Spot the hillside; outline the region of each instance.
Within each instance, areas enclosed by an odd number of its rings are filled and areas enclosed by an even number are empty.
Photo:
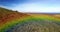
[[[30,16],[26,14],[25,14],[15,11],[10,10],[3,8],[0,7],[0,23],[5,23],[5,22],[10,20],[11,18],[11,20],[15,18],[20,18]]]
[[[30,14],[32,13],[23,13],[16,11],[10,10],[5,8],[1,8],[0,6],[0,32],[60,32],[60,14],[43,14],[39,13],[41,14],[34,13]]]
[[[5,28],[7,29],[8,28],[15,25],[19,22],[23,20],[25,18],[26,20],[29,16],[30,18],[30,16],[24,13],[18,12],[19,11],[14,11],[4,8],[0,7],[0,32],[3,32]]]

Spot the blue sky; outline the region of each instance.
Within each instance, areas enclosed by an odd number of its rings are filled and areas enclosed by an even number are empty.
[[[40,12],[47,13],[60,13],[60,0],[0,0],[0,7],[3,7],[14,10],[18,10],[20,12],[37,12],[42,13]]]

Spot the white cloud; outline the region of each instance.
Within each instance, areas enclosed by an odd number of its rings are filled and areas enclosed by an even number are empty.
[[[52,7],[54,6],[50,7],[47,7],[46,5],[46,7],[36,3],[28,3],[30,4],[26,3],[28,4],[20,4],[14,7],[13,9],[18,10],[20,12],[45,12],[43,13],[48,12],[46,13],[51,12],[60,12],[60,7],[54,7],[56,6]]]
[[[51,7],[44,4],[45,5],[38,3],[26,3],[22,4],[16,4],[18,5],[14,4],[12,5],[15,7],[6,7],[7,8],[14,10],[18,10],[20,12],[42,12],[46,13],[47,11],[47,13],[51,12],[49,13],[54,12],[60,12],[60,7],[58,6],[53,6],[55,5],[51,6]],[[5,7],[5,6],[0,5],[1,7]]]
[[[0,7],[1,7],[8,8],[2,5],[0,5]]]

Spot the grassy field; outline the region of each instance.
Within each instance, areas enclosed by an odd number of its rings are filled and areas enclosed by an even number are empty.
[[[42,13],[43,14],[37,13],[27,13],[33,17],[38,18],[44,19],[53,20],[60,21],[60,14],[50,14],[46,13],[48,14],[44,13],[46,14]]]
[[[48,14],[40,13],[23,13],[16,11],[9,10],[4,8],[0,8],[0,32],[60,32],[60,14],[49,14],[47,13]]]

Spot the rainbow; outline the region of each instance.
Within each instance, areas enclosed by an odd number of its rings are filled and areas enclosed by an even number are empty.
[[[14,26],[19,23],[22,23],[22,21],[30,19],[29,18],[29,16],[26,16],[22,15],[22,16],[18,14],[17,15],[13,14],[12,16],[12,14],[7,17],[3,16],[5,17],[1,18],[0,23],[0,32],[5,32],[5,30],[9,28]]]
[[[60,26],[60,18],[58,16],[58,18],[53,16],[47,15],[39,15],[41,16],[37,15],[28,15],[23,13],[19,13],[13,12],[15,13],[6,14],[8,15],[3,15],[0,19],[0,32],[12,32],[8,29],[14,29],[16,25],[17,26],[19,24],[26,23],[24,22],[29,22],[31,20],[35,21],[40,20],[46,20],[54,22],[59,23],[59,28]],[[0,16],[1,16],[1,15],[0,14]]]
[[[1,22],[0,22],[0,32],[8,32],[6,30],[7,30],[15,26],[18,24],[24,23],[25,21],[33,19],[32,20],[45,20],[48,19],[47,17],[46,18],[35,18],[30,16],[20,17],[20,16],[16,16],[16,17],[10,17],[10,19],[7,18],[7,19],[5,19],[5,20],[3,19],[3,20],[1,20]],[[49,19],[50,21],[53,20],[52,17]],[[58,20],[54,20],[54,21],[57,21],[60,22]],[[7,19],[9,19],[7,20]],[[55,18],[54,18],[55,19]],[[4,21],[3,20],[4,20]]]

